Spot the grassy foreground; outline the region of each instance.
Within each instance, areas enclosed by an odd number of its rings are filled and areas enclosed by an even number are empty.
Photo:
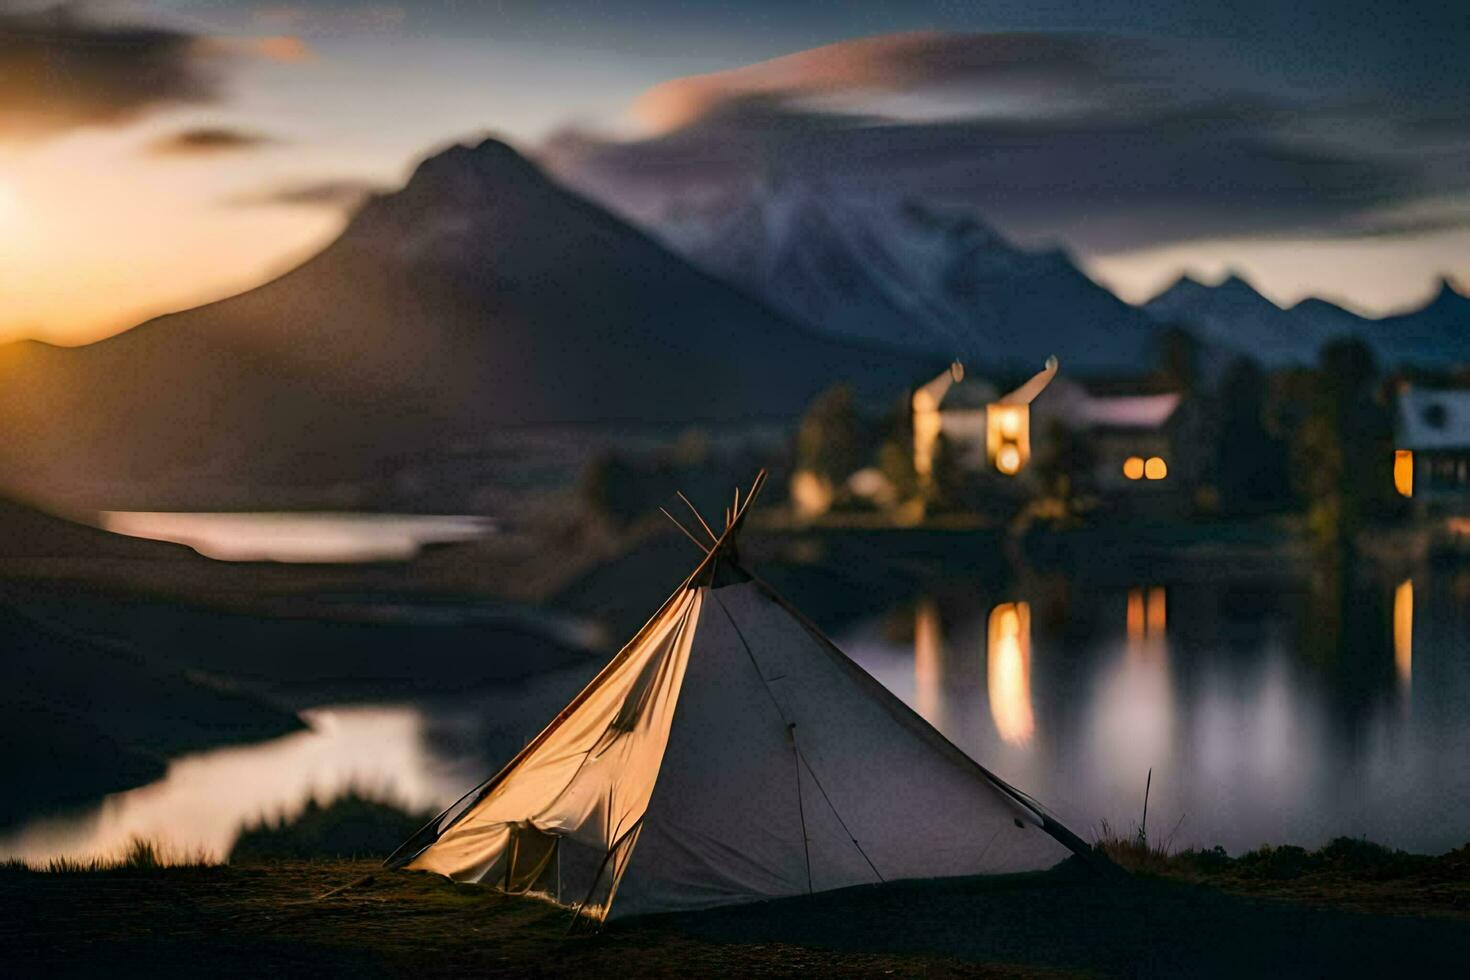
[[[0,868],[0,944],[7,975],[310,976],[773,976],[777,975],[1016,976],[1089,975],[1172,976],[1447,974],[1470,960],[1470,886],[1462,851],[1409,867],[1313,858],[1306,852],[1290,853],[1264,876],[1247,867],[1156,869],[1195,881],[1143,873],[1121,883],[1102,883],[1076,868],[1000,878],[904,882],[757,905],[614,924],[596,936],[567,937],[567,915],[550,907],[420,873],[380,871],[375,862],[291,862],[209,867],[125,867],[112,870],[39,871]]]

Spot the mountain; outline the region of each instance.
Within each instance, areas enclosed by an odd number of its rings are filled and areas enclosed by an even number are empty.
[[[507,145],[490,139],[475,147],[455,146],[424,161],[401,191],[368,201],[335,242],[293,272],[239,296],[154,320],[99,343],[70,349],[26,342],[0,351],[0,478],[11,491],[69,506],[146,509],[210,505],[209,487],[229,487],[232,505],[259,483],[342,484],[379,470],[385,460],[484,443],[486,432],[553,423],[713,423],[791,418],[818,392],[841,379],[870,394],[887,393],[942,369],[946,357],[842,341],[809,329],[681,259],[654,239],[552,181]]]
[[[1156,331],[1148,318],[1092,281],[1061,251],[1028,251],[1014,246],[966,210],[928,205],[905,199],[862,198],[792,181],[764,185],[736,201],[674,214],[656,224],[657,234],[692,262],[752,292],[786,314],[838,336],[944,350],[980,369],[1035,369],[1055,352],[1068,372],[1139,372],[1153,363]]]
[[[1367,342],[1385,368],[1407,363],[1439,367],[1470,363],[1470,301],[1444,281],[1437,296],[1421,309],[1379,319],[1366,318],[1318,297],[1306,299],[1286,309],[1278,306],[1237,275],[1231,275],[1213,287],[1185,276],[1143,305],[1143,310],[1158,322],[1182,324],[1204,340],[1240,354],[1248,354],[1269,368],[1314,363],[1322,346],[1337,337],[1356,336]]]
[[[1456,290],[1448,280],[1441,279],[1438,291],[1428,303],[1419,309],[1373,321],[1372,341],[1381,358],[1387,363],[1411,363],[1428,366],[1462,366],[1470,364],[1470,299]]]
[[[1156,321],[1183,325],[1202,340],[1242,353],[1248,353],[1267,367],[1313,362],[1321,346],[1332,338],[1353,331],[1352,314],[1324,301],[1315,301],[1314,307],[1281,308],[1236,274],[1211,287],[1185,275],[1142,307]]]

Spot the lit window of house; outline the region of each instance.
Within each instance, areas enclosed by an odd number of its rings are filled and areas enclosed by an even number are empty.
[[[1396,491],[1403,496],[1412,497],[1422,506],[1452,514],[1465,512],[1470,506],[1470,389],[1460,388],[1432,389],[1407,387],[1399,396],[1392,477]]]
[[[1029,424],[1030,404],[993,403],[987,407],[987,451],[996,469],[1007,476],[1015,475],[1024,467],[1031,455]]]
[[[1154,456],[1147,459],[1144,466],[1144,474],[1147,480],[1161,480],[1167,477],[1168,470],[1167,465],[1161,457]]]
[[[1405,497],[1413,497],[1413,468],[1414,462],[1412,450],[1395,450],[1395,456],[1393,474],[1395,487],[1398,493]]]

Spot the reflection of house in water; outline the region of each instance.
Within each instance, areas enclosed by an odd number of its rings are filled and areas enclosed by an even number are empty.
[[[1029,605],[1024,602],[998,604],[989,614],[987,636],[987,682],[990,710],[998,733],[1005,742],[1024,745],[1033,736],[1035,728],[1031,697],[1031,630]]]
[[[1470,514],[1470,389],[1444,390],[1409,388],[1399,394],[1396,430],[1396,449],[1393,472],[1395,486],[1404,497],[1412,497],[1420,513]]]
[[[938,604],[931,598],[920,600],[914,610],[914,710],[949,736],[967,743],[976,732],[974,726],[984,724],[983,715],[975,712],[982,696],[979,686],[983,671],[977,657],[984,656],[983,678],[993,727],[1003,741],[1013,745],[1029,744],[1035,732],[1031,684],[1031,610],[1027,602],[1007,602],[994,606],[982,620],[965,620],[947,643]]]
[[[1412,579],[1406,579],[1396,587],[1394,598],[1392,632],[1396,674],[1403,689],[1407,691],[1410,687],[1412,676],[1412,661],[1414,589]]]
[[[1126,624],[1129,656],[1147,658],[1162,650],[1166,634],[1167,622],[1167,599],[1165,589],[1159,585],[1147,588],[1133,588],[1129,590],[1126,609]]]
[[[944,731],[946,719],[943,714],[943,637],[938,608],[932,599],[923,599],[915,611],[914,636],[914,676],[915,698],[914,708],[924,719]]]

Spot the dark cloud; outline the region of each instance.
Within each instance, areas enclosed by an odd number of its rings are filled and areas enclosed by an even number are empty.
[[[148,151],[153,154],[164,156],[206,156],[251,150],[279,143],[278,139],[256,131],[217,126],[188,128],[162,137],[149,144]]]
[[[0,139],[33,139],[54,135],[80,126],[121,124],[160,107],[213,102],[220,97],[226,71],[241,56],[293,62],[310,56],[309,49],[297,38],[287,36],[230,40],[194,35],[171,29],[103,21],[73,2],[50,6],[20,5],[0,0]]]
[[[321,207],[354,210],[370,197],[386,190],[383,186],[366,181],[349,178],[330,179],[280,184],[231,198],[228,203],[238,206],[280,206]]]
[[[1194,239],[1236,235],[1345,234],[1350,227],[1390,227],[1358,216],[1387,213],[1415,201],[1470,192],[1470,112],[1453,124],[1441,104],[1425,119],[1363,103],[1339,103],[1323,94],[1288,95],[1250,86],[1225,62],[1104,38],[902,35],[895,44],[878,40],[835,45],[744,69],[664,83],[638,105],[655,134],[629,142],[565,131],[544,146],[545,161],[570,182],[640,218],[655,218],[663,209],[774,179],[806,180],[866,194],[911,194],[975,205],[1010,234],[1026,241],[1058,240],[1093,254]]]

